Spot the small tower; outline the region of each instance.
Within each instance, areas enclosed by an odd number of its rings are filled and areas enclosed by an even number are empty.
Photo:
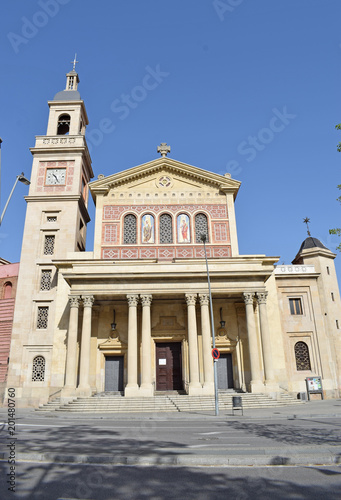
[[[341,363],[341,303],[338,283],[334,261],[336,254],[332,252],[321,243],[317,238],[311,237],[309,232],[309,236],[304,240],[295,258],[292,262],[293,264],[314,265],[316,272],[320,274],[317,279],[317,283],[322,313],[327,337],[330,343],[331,349],[330,355],[333,360],[334,367],[330,366],[334,373],[340,373]],[[341,391],[341,378],[339,375],[338,386]],[[326,348],[326,346],[321,346],[321,348]]]
[[[86,227],[90,219],[88,212],[88,184],[93,175],[90,156],[85,137],[85,131],[88,121],[86,110],[78,90],[79,77],[74,67],[66,76],[66,88],[55,95],[54,99],[48,102],[50,110],[46,135],[36,137],[35,145],[31,150],[33,158],[30,189],[27,198],[27,210],[24,231],[14,318],[8,387],[20,388],[16,394],[22,406],[35,406],[40,403],[46,402],[54,387],[60,387],[64,385],[63,372],[60,368],[62,355],[55,346],[56,331],[63,325],[63,315],[67,306],[67,283],[59,278],[54,262],[66,258],[69,253],[85,251]],[[66,290],[65,299],[57,299],[57,291]],[[17,366],[26,367],[18,372]]]

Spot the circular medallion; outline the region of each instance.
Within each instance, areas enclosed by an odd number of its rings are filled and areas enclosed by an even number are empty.
[[[169,176],[165,175],[160,176],[157,181],[157,186],[163,188],[169,188],[172,184],[172,180]]]

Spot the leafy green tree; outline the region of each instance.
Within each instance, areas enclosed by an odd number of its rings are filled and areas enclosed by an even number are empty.
[[[335,234],[339,236],[341,236],[341,228],[335,228],[329,230],[329,234]],[[339,142],[337,146],[337,149],[340,153],[341,151],[341,142]],[[338,130],[341,130],[341,124],[339,124],[334,127]],[[341,251],[341,242],[337,247],[338,250]],[[341,204],[341,197],[340,195],[337,199],[337,202],[338,200]],[[336,187],[340,190],[341,190],[341,184]]]

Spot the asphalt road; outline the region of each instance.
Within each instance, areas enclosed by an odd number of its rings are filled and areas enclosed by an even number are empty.
[[[78,464],[58,464],[20,463],[17,468],[18,476],[15,493],[7,492],[1,475],[0,491],[2,491],[1,499],[54,500],[86,499],[91,500],[195,500],[262,500],[267,499],[286,500],[290,499],[325,500],[339,500],[341,488],[341,466],[291,467],[244,467],[234,468],[178,467],[156,466],[152,467],[120,466],[105,466]]]

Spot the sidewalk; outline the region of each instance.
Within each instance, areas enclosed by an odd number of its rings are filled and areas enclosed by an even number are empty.
[[[222,412],[217,416],[210,412],[172,413],[82,414],[54,412],[40,413],[30,410],[18,409],[16,413],[16,459],[39,462],[146,465],[222,466],[235,465],[302,465],[341,464],[341,400],[327,400],[303,403],[299,405],[245,410],[243,417],[240,411]],[[6,425],[1,431],[1,441],[6,445],[8,434]],[[7,408],[0,408],[0,422],[6,422]],[[0,458],[6,461],[8,453],[4,445]]]

